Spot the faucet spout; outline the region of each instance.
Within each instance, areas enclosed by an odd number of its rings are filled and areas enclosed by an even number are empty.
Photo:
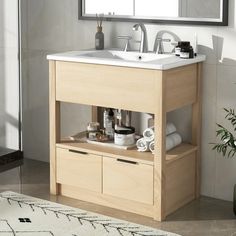
[[[133,28],[134,31],[138,31],[139,27],[141,30],[141,36],[140,47],[139,51],[142,53],[144,53],[148,52],[147,37],[146,26],[145,28],[144,24],[140,23],[138,23],[134,25]]]

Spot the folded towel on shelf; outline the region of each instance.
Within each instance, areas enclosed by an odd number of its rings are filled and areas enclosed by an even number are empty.
[[[137,148],[139,152],[146,152],[150,151],[149,149],[149,145],[151,141],[149,141],[145,138],[140,138],[142,139],[138,139],[136,143]]]
[[[166,151],[169,151],[175,147],[182,143],[182,138],[179,133],[174,132],[176,133],[171,134],[167,136],[166,137]],[[151,141],[149,145],[149,149],[154,155],[155,146],[155,142],[153,141],[152,142]]]

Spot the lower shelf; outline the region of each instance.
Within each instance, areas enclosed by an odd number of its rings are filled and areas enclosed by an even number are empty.
[[[138,152],[137,149],[125,150],[106,147],[88,143],[82,143],[67,141],[64,142],[58,143],[57,142],[56,146],[62,148],[76,150],[86,152],[97,155],[108,155],[111,157],[115,157],[115,158],[119,157],[138,161],[141,163],[152,165],[154,164],[154,155],[150,152]],[[197,147],[190,144],[184,143],[183,143],[178,146],[170,151],[169,150],[166,154],[166,158],[167,164],[179,159],[196,151],[197,151]]]

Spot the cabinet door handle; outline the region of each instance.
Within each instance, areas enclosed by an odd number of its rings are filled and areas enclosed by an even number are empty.
[[[138,162],[126,160],[120,159],[115,159],[119,162],[122,162],[135,165],[138,165]]]
[[[84,155],[88,155],[88,153],[86,152],[73,150],[69,149],[69,152],[80,154]]]

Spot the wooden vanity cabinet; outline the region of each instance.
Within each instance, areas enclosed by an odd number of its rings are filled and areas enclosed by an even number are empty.
[[[151,69],[145,69],[62,61],[50,60],[50,184],[51,194],[59,194],[102,205],[151,217],[159,221],[164,220],[166,216],[199,196],[200,182],[200,142],[201,120],[201,104],[200,100],[201,86],[201,63],[197,63],[164,71]],[[137,152],[137,150],[124,150],[99,146],[92,144],[63,141],[60,134],[60,102],[69,102],[94,106],[92,116],[96,120],[95,106],[123,109],[139,112],[145,112],[154,114],[155,134],[155,143],[156,149],[154,154]],[[192,105],[192,138],[191,143],[184,143],[168,152],[165,149],[166,113],[187,105]]]
[[[103,157],[103,193],[110,196],[117,197],[147,204],[153,205],[153,165],[143,164],[139,162],[131,161],[124,159],[117,158]]]
[[[91,154],[85,152],[75,151],[70,149],[56,148],[57,163],[56,167],[57,177],[57,183],[62,184],[78,187],[86,189],[100,193],[102,192],[102,156]]]

